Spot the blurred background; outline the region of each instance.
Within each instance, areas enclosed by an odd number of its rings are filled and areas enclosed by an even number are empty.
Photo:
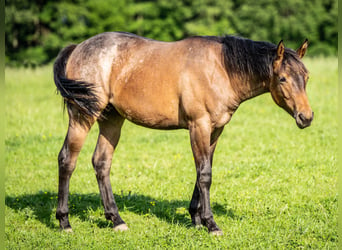
[[[6,66],[37,66],[49,63],[54,60],[61,48],[71,43],[78,43],[98,33],[110,31],[124,31],[159,40],[168,41],[178,40],[193,35],[212,35],[219,36],[227,34],[237,35],[256,40],[262,40],[277,43],[283,38],[286,46],[295,49],[302,43],[305,38],[309,39],[310,44],[308,56],[337,56],[338,24],[338,9],[337,0],[288,0],[284,1],[274,0],[186,0],[182,1],[174,0],[46,0],[31,1],[27,0],[7,0],[5,7],[5,16]]]

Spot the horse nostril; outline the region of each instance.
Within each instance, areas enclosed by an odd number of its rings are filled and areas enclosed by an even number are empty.
[[[302,122],[305,122],[306,118],[305,117],[302,113],[299,113],[299,117]]]
[[[298,126],[298,127],[302,129],[307,127],[310,126],[311,123],[313,119],[313,111],[311,115],[309,114],[307,118],[303,113],[298,113],[296,117],[296,122]]]
[[[311,116],[307,118],[303,113],[299,113],[298,115],[299,119],[303,122],[311,122],[313,120],[314,112],[312,112]]]

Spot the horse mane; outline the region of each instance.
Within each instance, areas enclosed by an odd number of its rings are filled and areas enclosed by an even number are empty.
[[[221,42],[223,43],[223,48],[222,50],[224,61],[228,74],[239,77],[248,77],[253,76],[262,81],[270,78],[273,70],[272,63],[276,55],[276,45],[266,42],[258,42],[243,38],[228,35],[221,38]]]
[[[270,79],[273,74],[273,62],[276,56],[277,45],[271,43],[262,41],[256,41],[236,36],[226,35],[222,37],[206,37],[206,39],[219,42],[223,44],[222,53],[223,58],[227,72],[234,77],[243,78],[253,78],[258,81],[265,81]],[[294,50],[285,47],[284,59],[283,63],[288,63],[292,65],[297,65],[298,70],[307,71]]]

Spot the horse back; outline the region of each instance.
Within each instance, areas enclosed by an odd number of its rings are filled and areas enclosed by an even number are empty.
[[[221,98],[211,84],[214,79],[216,83],[222,81],[224,73],[221,68],[220,43],[206,39],[196,38],[187,39],[175,42],[162,42],[144,38],[132,34],[112,32],[113,33],[103,33],[89,39],[78,45],[71,55],[67,65],[67,76],[75,79],[79,79],[96,84],[101,87],[100,95],[102,103],[111,103],[122,116],[136,123],[147,127],[167,129],[174,128],[186,128],[189,119],[194,119],[208,111],[208,105],[219,107],[223,103],[217,103]]]

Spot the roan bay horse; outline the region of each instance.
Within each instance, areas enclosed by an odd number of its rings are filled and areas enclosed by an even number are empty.
[[[295,120],[299,128],[305,128],[311,124],[313,116],[305,90],[308,79],[308,72],[300,59],[305,55],[308,44],[307,40],[295,51],[284,47],[282,40],[277,46],[267,42],[259,42],[233,36],[215,37],[193,37],[175,42],[161,42],[122,32],[110,32],[97,35],[77,45],[70,45],[60,52],[54,64],[54,80],[58,90],[65,100],[69,117],[69,127],[63,146],[58,156],[59,174],[58,206],[56,213],[61,229],[71,231],[68,215],[69,180],[75,168],[78,155],[91,126],[97,121],[99,125],[99,135],[92,161],[104,207],[106,219],[112,220],[115,232],[129,229],[118,213],[109,178],[113,153],[119,141],[121,128],[125,119],[149,128],[160,129],[188,129],[196,167],[197,177],[189,209],[193,224],[206,226],[209,232],[216,235],[223,234],[214,220],[210,205],[209,193],[212,177],[212,159],[217,141],[224,127],[242,102],[266,92],[270,92],[276,104],[286,110]]]

